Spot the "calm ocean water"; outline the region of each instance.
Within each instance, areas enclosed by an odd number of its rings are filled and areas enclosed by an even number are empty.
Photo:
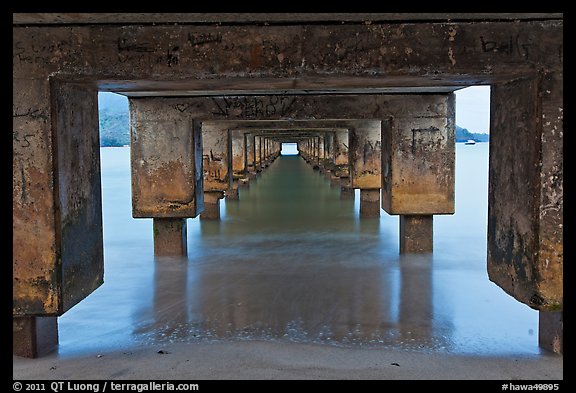
[[[355,346],[486,355],[536,355],[540,353],[537,343],[538,313],[513,299],[488,280],[486,266],[488,143],[467,146],[459,143],[456,150],[456,215],[434,217],[434,254],[429,256],[399,256],[398,218],[382,211],[379,219],[358,219],[359,191],[354,201],[340,199],[339,190],[297,156],[281,156],[247,189],[241,189],[240,201],[221,202],[222,221],[212,222],[188,219],[188,258],[153,258],[152,219],[133,219],[131,215],[129,148],[101,148],[105,262],[105,283],[91,295],[60,318],[60,354],[64,356],[143,346],[161,347],[163,343],[254,339],[322,343],[326,345]]]

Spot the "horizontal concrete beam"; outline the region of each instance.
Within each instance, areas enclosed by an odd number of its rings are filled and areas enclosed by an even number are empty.
[[[181,90],[230,90],[230,78],[238,78],[232,90],[261,91],[273,88],[330,90],[378,87],[377,83],[386,83],[388,87],[466,85],[493,83],[532,73],[536,69],[563,70],[563,20],[468,23],[462,22],[404,24],[400,23],[382,24],[287,26],[197,26],[192,29],[181,25],[143,26],[102,25],[96,26],[13,26],[13,78],[47,78],[51,75],[99,86],[110,91],[143,91],[174,90],[175,84],[182,84]],[[172,81],[172,88],[162,88],[163,81]],[[269,85],[272,78],[282,84]],[[138,86],[133,81],[146,84]]]
[[[556,19],[563,18],[563,13],[13,13],[13,24],[111,24],[172,24],[176,23],[187,24],[242,24],[246,23],[263,24],[287,23],[296,24],[301,24],[322,22],[335,23],[364,23],[368,21],[375,23],[381,21],[408,22],[425,21],[494,20],[529,20]]]

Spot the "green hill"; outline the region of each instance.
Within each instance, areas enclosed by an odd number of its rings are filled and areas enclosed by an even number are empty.
[[[456,125],[456,142],[465,142],[470,139],[474,140],[478,142],[488,142],[489,140],[489,134],[481,133],[473,133],[469,132],[466,128],[458,127],[460,126]]]
[[[107,108],[104,108],[99,110],[100,140],[100,146],[105,147],[109,147],[129,145],[130,141],[129,120],[129,115],[127,111],[119,112],[113,111]]]

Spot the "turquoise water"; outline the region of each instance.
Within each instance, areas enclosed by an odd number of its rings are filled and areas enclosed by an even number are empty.
[[[456,145],[456,215],[434,217],[434,254],[426,256],[399,256],[398,218],[382,211],[379,219],[359,219],[359,190],[354,200],[341,200],[339,190],[297,156],[281,156],[246,189],[240,189],[240,201],[221,202],[221,222],[212,222],[188,219],[188,258],[153,258],[152,219],[132,219],[131,214],[129,148],[101,148],[105,255],[105,284],[60,318],[60,354],[64,356],[143,346],[161,347],[162,343],[233,340],[283,340],[345,346],[356,346],[485,355],[536,355],[540,353],[537,343],[538,313],[510,297],[488,280],[486,269],[488,143],[480,143],[473,146]]]

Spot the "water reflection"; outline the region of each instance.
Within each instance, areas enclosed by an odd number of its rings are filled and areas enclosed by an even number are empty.
[[[537,354],[537,312],[517,302],[488,280],[485,267],[486,238],[487,150],[462,151],[463,146],[457,146],[456,215],[435,218],[434,255],[398,255],[398,219],[383,213],[379,219],[358,219],[358,200],[341,199],[339,189],[297,157],[280,157],[248,187],[240,189],[240,201],[222,203],[222,222],[188,219],[188,258],[153,258],[152,221],[131,219],[129,155],[128,149],[102,150],[105,257],[105,285],[60,318],[60,354],[135,346],[203,340],[257,339],[314,342],[333,345],[389,347],[429,351],[486,354]],[[459,187],[468,182],[469,190]]]
[[[391,248],[386,240],[390,237],[377,219],[358,219],[354,201],[340,200],[339,189],[330,188],[330,183],[297,157],[286,157],[276,161],[256,184],[243,192],[240,203],[227,203],[225,217],[222,222],[200,221],[201,239],[191,242],[189,263],[172,259],[158,259],[155,264],[154,319],[139,329],[140,334],[168,340],[195,340],[207,337],[223,339],[238,338],[282,339],[340,344],[367,344],[390,345],[432,349],[439,342],[431,340],[432,317],[431,256],[403,256],[402,260],[385,258],[380,251]],[[188,285],[187,275],[191,272],[195,278],[194,289]],[[399,302],[396,294],[398,277],[400,282]]]

